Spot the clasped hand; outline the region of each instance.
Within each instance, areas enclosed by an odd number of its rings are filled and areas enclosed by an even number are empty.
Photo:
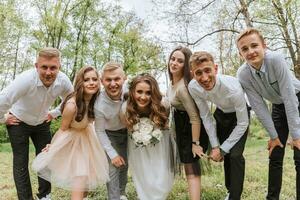
[[[126,164],[124,159],[122,158],[124,157],[122,157],[118,155],[119,156],[114,157],[116,158],[111,159],[111,163],[116,167],[120,167],[124,165],[125,167]]]
[[[192,147],[193,158],[194,156],[195,158],[197,154],[199,157],[203,157],[204,156],[205,158],[206,154],[203,152],[203,148],[199,145],[197,145],[193,144]]]
[[[210,154],[209,157],[210,158],[215,161],[218,162],[222,162],[224,159],[223,154],[222,156],[221,151],[219,147],[216,147],[212,149]]]

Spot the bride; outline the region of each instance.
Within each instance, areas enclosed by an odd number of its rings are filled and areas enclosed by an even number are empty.
[[[167,198],[168,194],[172,187],[174,179],[174,172],[172,162],[174,153],[172,149],[173,145],[171,135],[168,129],[168,108],[167,103],[164,103],[162,99],[157,82],[153,77],[147,74],[143,74],[134,78],[129,86],[129,94],[127,102],[124,103],[122,107],[121,117],[126,124],[129,131],[128,149],[129,163],[129,167],[131,171],[133,180],[139,199],[144,200],[163,200]]]

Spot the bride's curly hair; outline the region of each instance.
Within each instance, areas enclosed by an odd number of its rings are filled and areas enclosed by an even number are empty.
[[[139,119],[138,107],[134,97],[135,90],[138,83],[144,82],[148,84],[150,86],[151,96],[151,101],[149,105],[148,104],[148,108],[150,112],[149,117],[154,123],[158,128],[162,128],[163,129],[167,128],[168,122],[168,115],[167,110],[163,104],[162,103],[162,96],[159,90],[159,87],[157,82],[151,75],[147,74],[141,74],[134,78],[129,85],[129,90],[128,95],[127,106],[125,115],[125,119],[127,124],[127,126],[131,131],[132,129],[134,124],[138,123]]]

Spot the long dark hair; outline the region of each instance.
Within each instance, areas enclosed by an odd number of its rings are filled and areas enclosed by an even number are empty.
[[[173,82],[173,77],[171,72],[170,71],[170,60],[172,56],[175,51],[179,51],[183,53],[185,58],[184,63],[183,71],[184,70],[183,76],[185,85],[187,86],[189,82],[190,82],[192,78],[191,77],[189,64],[189,60],[192,54],[191,50],[189,48],[181,46],[178,46],[171,52],[169,57],[167,67],[168,65],[168,73],[171,81]]]
[[[143,75],[139,75],[132,80],[129,86],[128,98],[127,103],[127,107],[125,117],[127,125],[129,129],[132,129],[133,125],[137,123],[139,119],[139,115],[137,107],[137,104],[134,98],[134,95],[137,84],[143,82],[147,83],[150,87],[151,93],[151,102],[148,106],[150,112],[149,117],[154,123],[156,126],[163,129],[167,127],[168,117],[167,110],[162,104],[162,96],[159,90],[159,87],[157,82],[151,75],[147,74],[141,74]]]
[[[99,91],[93,95],[87,107],[84,100],[84,86],[83,88],[84,80],[84,76],[87,72],[94,71],[97,75],[97,76],[99,80],[99,75],[97,71],[94,67],[88,66],[83,66],[77,73],[75,77],[74,84],[74,92],[73,92],[69,95],[68,95],[62,104],[61,109],[61,113],[64,110],[66,102],[73,97],[75,97],[76,104],[77,108],[77,113],[75,119],[78,123],[79,122],[83,119],[87,109],[88,118],[93,119],[95,118],[94,111],[94,104],[99,93]]]

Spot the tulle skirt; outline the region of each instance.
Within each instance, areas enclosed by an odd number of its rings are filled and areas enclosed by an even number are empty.
[[[90,124],[84,129],[79,129],[71,128],[65,131],[58,130],[57,132],[52,140],[51,145],[48,152],[40,152],[34,160],[32,164],[33,170],[37,172],[38,176],[50,182],[58,187],[75,191],[90,191],[95,189],[100,185],[107,182],[109,180],[108,169],[108,160],[103,148],[99,142],[93,126]]]
[[[129,136],[128,144],[129,168],[131,172],[133,180],[138,196],[140,200],[162,200],[166,199],[173,185],[174,177],[174,162],[171,160],[174,160],[174,148],[175,144],[169,131],[170,130],[165,130],[160,142],[159,142],[153,146],[140,147],[136,147],[132,139]]]

